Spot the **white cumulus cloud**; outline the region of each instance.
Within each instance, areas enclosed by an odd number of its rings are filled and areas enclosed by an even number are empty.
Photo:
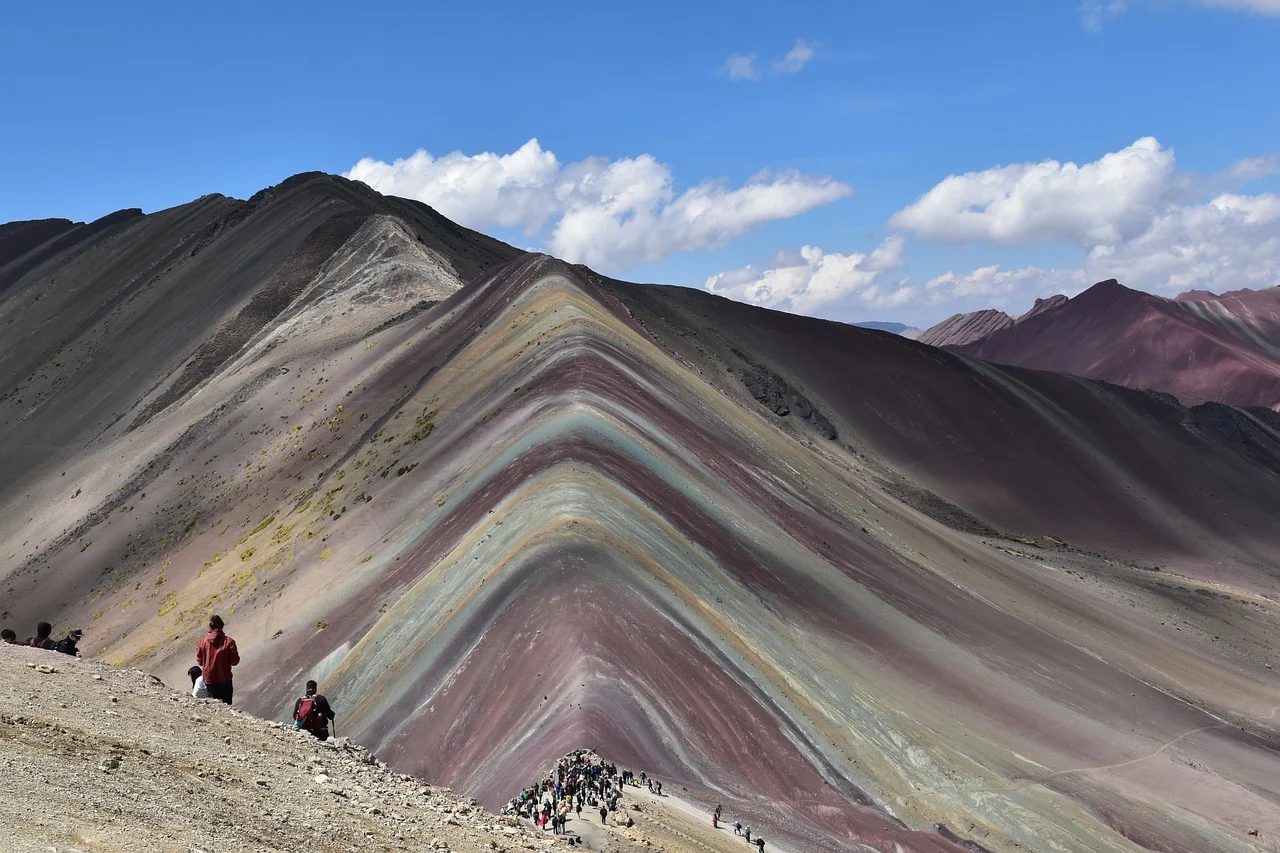
[[[1129,285],[1172,295],[1190,289],[1221,291],[1248,287],[1255,288],[1280,285],[1280,197],[1274,194],[1246,195],[1223,193],[1207,203],[1174,208],[1155,219],[1142,235],[1119,244],[1095,246],[1089,253],[1085,270],[1102,278],[1116,278]]]
[[[904,265],[905,240],[898,235],[888,238],[870,253],[839,254],[826,252],[819,247],[805,246],[797,253],[781,253],[761,268],[749,266],[715,275],[707,279],[704,286],[708,291],[740,301],[772,308],[782,308],[797,313],[809,313],[824,305],[850,298],[866,306],[880,308],[898,307],[911,301],[916,296],[916,290],[904,282],[883,282],[883,275]]]
[[[1175,191],[1173,150],[1146,136],[1124,149],[1083,165],[1052,160],[1003,166],[946,178],[911,205],[893,215],[889,223],[923,237],[946,242],[984,242],[1008,245],[1064,242],[1087,245],[1118,241],[1141,232],[1169,201]]]
[[[1153,220],[1144,232],[1129,240],[1091,247],[1080,267],[1047,270],[1034,267],[1006,270],[995,264],[964,273],[948,272],[927,282],[924,290],[933,304],[969,299],[1000,307],[1013,299],[1061,293],[1073,295],[1093,283],[1113,278],[1131,287],[1170,296],[1193,289],[1221,292],[1243,288],[1260,288],[1280,285],[1280,196],[1273,194],[1247,195],[1224,193],[1205,203],[1174,207]]]
[[[522,229],[529,237],[543,237],[549,250],[561,258],[615,272],[637,263],[660,260],[674,253],[717,248],[766,222],[793,217],[851,194],[852,188],[831,178],[792,171],[760,172],[738,188],[721,181],[704,181],[677,194],[670,169],[649,154],[615,160],[592,158],[565,164],[533,139],[511,154],[454,152],[437,158],[422,150],[391,163],[365,158],[345,174],[383,193],[421,200],[463,225],[479,229],[497,226]]]
[[[964,274],[948,272],[925,283],[925,291],[931,304],[942,304],[963,299],[979,299],[985,306],[1002,307],[1015,297],[1046,296],[1058,293],[1074,294],[1084,289],[1088,284],[1083,269],[1043,269],[1035,266],[1006,270],[997,265],[988,265]]]

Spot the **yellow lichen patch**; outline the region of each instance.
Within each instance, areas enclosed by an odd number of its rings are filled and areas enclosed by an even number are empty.
[[[297,525],[285,525],[281,524],[272,536],[272,542],[275,544],[284,544],[290,536]]]
[[[318,558],[321,560],[328,560],[332,558],[333,554],[331,548],[326,546],[322,551]]]
[[[177,607],[178,603],[178,596],[171,591],[161,602],[157,610],[157,616],[162,617],[166,615]]]
[[[255,535],[265,529],[275,521],[275,515],[272,514],[261,521],[253,528],[249,531],[249,536]]]
[[[256,553],[256,548],[251,547],[240,553],[240,561],[246,561],[252,558]]]

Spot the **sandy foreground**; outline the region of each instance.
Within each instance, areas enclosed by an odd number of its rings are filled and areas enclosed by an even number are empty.
[[[68,853],[86,851],[314,851],[319,852],[440,850],[491,852],[568,846],[512,818],[495,816],[453,792],[388,770],[369,752],[340,738],[325,744],[281,724],[171,689],[149,674],[23,647],[0,646],[0,807],[0,844],[5,850]],[[623,800],[633,828],[572,820],[569,825],[589,849],[615,851],[645,849],[672,851],[753,850],[727,826],[717,830],[688,803],[635,789]]]

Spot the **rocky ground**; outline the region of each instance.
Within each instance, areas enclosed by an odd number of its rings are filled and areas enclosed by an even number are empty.
[[[317,853],[360,851],[515,851],[568,846],[514,819],[487,813],[472,800],[387,769],[373,754],[339,737],[324,744],[279,722],[265,721],[211,700],[196,700],[145,673],[43,651],[0,645],[0,842],[4,850],[64,853],[88,851],[176,851],[191,853],[235,851],[313,851]],[[729,831],[713,832],[673,798],[658,798],[638,791],[624,802],[633,827],[574,821],[568,826],[594,850],[743,850],[749,848]]]

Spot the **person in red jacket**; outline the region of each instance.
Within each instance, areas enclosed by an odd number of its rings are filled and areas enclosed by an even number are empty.
[[[233,693],[232,670],[240,661],[235,641],[223,632],[224,623],[221,617],[215,614],[209,620],[210,632],[198,643],[196,651],[196,659],[202,670],[202,678],[210,697],[231,705]]]

